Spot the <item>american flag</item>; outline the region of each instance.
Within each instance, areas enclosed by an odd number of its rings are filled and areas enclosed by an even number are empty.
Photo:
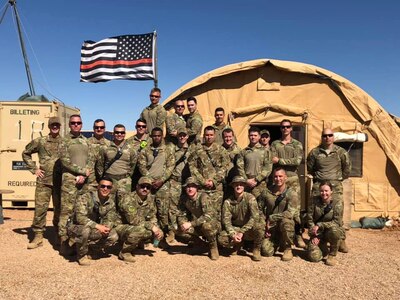
[[[98,42],[88,41],[84,42],[81,49],[81,62],[80,69],[81,81],[86,82],[102,82],[119,79],[136,80],[150,80],[155,78],[154,54],[155,46],[155,33],[150,33],[139,35],[127,35],[114,37],[105,39]]]

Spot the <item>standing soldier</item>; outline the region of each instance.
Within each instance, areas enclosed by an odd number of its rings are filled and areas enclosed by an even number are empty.
[[[59,158],[59,145],[61,141],[61,138],[59,134],[61,125],[59,117],[51,117],[48,122],[48,127],[50,131],[49,135],[37,138],[28,144],[22,154],[22,158],[26,164],[30,172],[37,176],[35,195],[35,211],[32,226],[34,233],[34,238],[27,246],[28,249],[34,249],[43,245],[43,233],[45,229],[47,212],[51,196],[52,198],[54,210],[53,224],[56,229],[58,228],[59,217],[60,213],[60,186],[56,186],[53,180],[54,176],[56,173],[56,162]],[[39,161],[39,167],[32,159],[32,154],[38,153]]]
[[[303,150],[303,146],[300,141],[297,140],[292,137],[292,122],[287,119],[280,121],[281,139],[273,141],[270,148],[272,156],[273,169],[281,167],[285,169],[287,177],[286,185],[298,193],[298,198],[301,199],[301,191],[298,170],[303,158],[304,153]],[[295,241],[298,247],[303,248],[307,248],[302,237],[300,215],[295,216],[296,228],[296,232]],[[299,201],[298,213],[300,211],[301,200]]]
[[[320,145],[310,151],[307,160],[308,173],[313,176],[312,196],[318,196],[320,183],[324,181],[328,181],[332,184],[333,190],[333,197],[339,199],[343,206],[343,190],[342,181],[348,178],[351,170],[351,163],[349,155],[346,150],[334,144],[334,133],[332,129],[328,128],[323,130],[321,137],[322,141]],[[346,253],[348,252],[348,248],[344,238],[339,245],[339,251]]]
[[[167,116],[166,121],[166,135],[165,142],[168,143],[172,143],[176,145],[178,142],[178,133],[177,131],[179,128],[186,127],[186,123],[183,114],[185,108],[184,103],[182,100],[176,100],[174,104],[175,113],[174,111],[174,113]]]
[[[239,252],[245,241],[254,241],[252,261],[261,261],[261,255],[260,253],[263,236],[263,224],[259,219],[259,213],[256,199],[252,194],[245,192],[246,179],[240,176],[235,176],[231,182],[234,192],[232,197],[225,199],[222,211],[222,222],[224,230],[219,236],[218,240],[221,245],[225,247],[233,247],[233,254]]]
[[[66,227],[68,221],[73,215],[76,201],[78,193],[82,193],[82,190],[91,172],[94,168],[94,163],[87,139],[81,134],[82,122],[80,115],[71,115],[69,121],[70,133],[64,137],[60,146],[60,158],[62,165],[62,170],[61,203],[61,211],[59,223],[59,233],[61,245],[60,254],[66,254],[67,249],[67,239],[68,239]]]
[[[130,144],[126,142],[125,137],[126,133],[125,126],[121,124],[114,125],[113,136],[113,140],[109,146],[101,148],[98,164],[98,173],[105,175],[111,178],[116,186],[119,194],[127,193],[131,192],[132,177],[137,161],[138,156],[137,153]]]
[[[265,148],[269,150],[270,148],[270,143],[269,145],[270,139],[270,132],[268,130],[264,129],[265,130],[261,130],[260,134],[261,136],[260,140],[260,144]]]
[[[163,106],[159,104],[159,103],[161,96],[161,90],[158,88],[153,88],[150,93],[149,98],[150,96],[150,105],[143,110],[140,116],[140,118],[146,120],[147,126],[147,132],[151,132],[153,128],[158,127],[163,128],[165,120],[167,115],[166,111]]]
[[[246,148],[242,150],[241,155],[238,161],[239,174],[246,179],[247,185],[247,191],[251,192],[256,198],[261,194],[262,190],[266,189],[266,181],[272,170],[272,166],[270,156],[270,151],[266,149],[259,143],[260,137],[260,129],[257,127],[251,127],[248,132],[249,136],[249,144]]]
[[[214,208],[217,210],[219,221],[223,198],[223,184],[225,180],[227,170],[229,163],[229,156],[225,149],[220,145],[215,142],[215,129],[211,126],[207,126],[204,130],[204,143],[196,147],[189,159],[189,166],[191,174],[199,184],[203,192],[208,193],[214,204]]]
[[[155,194],[155,198],[159,222],[162,230],[166,233],[168,232],[169,218],[169,193],[168,184],[165,184],[171,175],[175,165],[175,159],[172,147],[166,146],[163,140],[163,132],[161,128],[155,127],[151,133],[152,143],[139,153],[138,166],[139,170],[143,176],[148,177],[152,180],[152,193]]]
[[[224,189],[225,197],[229,193],[231,188],[230,183],[234,177],[238,175],[238,169],[237,162],[242,150],[235,141],[234,131],[230,128],[227,128],[222,131],[223,141],[222,145],[228,153],[230,160],[227,170],[226,181],[224,185]]]
[[[217,107],[215,110],[215,116],[214,114],[215,119],[215,123],[212,126],[215,128],[216,142],[217,143],[221,145],[223,144],[223,141],[224,143],[222,132],[223,134],[224,129],[231,128],[224,122],[225,116],[225,110],[221,107]]]
[[[198,111],[197,110],[197,99],[194,97],[189,97],[187,100],[187,106],[189,113],[190,114],[185,115],[186,122],[186,126],[188,129],[189,138],[188,141],[189,144],[196,143],[201,143],[201,136],[200,138],[202,128],[203,126],[203,121],[202,117]]]

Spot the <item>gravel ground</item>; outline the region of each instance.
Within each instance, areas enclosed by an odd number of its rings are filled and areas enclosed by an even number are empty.
[[[351,251],[347,254],[338,253],[339,264],[333,268],[320,263],[311,263],[305,260],[303,251],[298,249],[294,250],[295,258],[289,262],[282,262],[279,254],[271,258],[263,258],[261,262],[251,262],[250,254],[231,257],[223,256],[217,261],[211,261],[206,254],[194,255],[188,254],[184,245],[176,244],[168,251],[154,248],[150,245],[136,256],[137,263],[127,264],[117,259],[117,249],[108,257],[95,260],[87,267],[80,267],[74,258],[63,258],[54,247],[54,234],[52,226],[46,232],[44,246],[33,250],[27,250],[26,246],[31,235],[29,228],[33,214],[33,210],[20,210],[4,209],[5,224],[0,225],[0,299],[108,299],[123,298],[154,299],[158,298],[169,299],[227,299],[253,299],[257,298],[270,299],[398,299],[400,292],[400,231],[394,230],[387,231],[354,229],[348,232],[348,245]]]

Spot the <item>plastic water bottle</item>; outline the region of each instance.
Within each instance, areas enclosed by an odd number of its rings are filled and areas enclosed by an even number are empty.
[[[154,237],[153,242],[153,246],[156,248],[158,248],[160,240],[156,237]]]

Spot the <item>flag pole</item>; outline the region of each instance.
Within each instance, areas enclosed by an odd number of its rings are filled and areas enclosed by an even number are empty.
[[[154,30],[153,47],[153,51],[154,69],[154,87],[157,88],[158,86],[158,76],[157,59],[157,46],[156,48],[157,43],[156,42],[157,38],[157,34],[156,30]]]

